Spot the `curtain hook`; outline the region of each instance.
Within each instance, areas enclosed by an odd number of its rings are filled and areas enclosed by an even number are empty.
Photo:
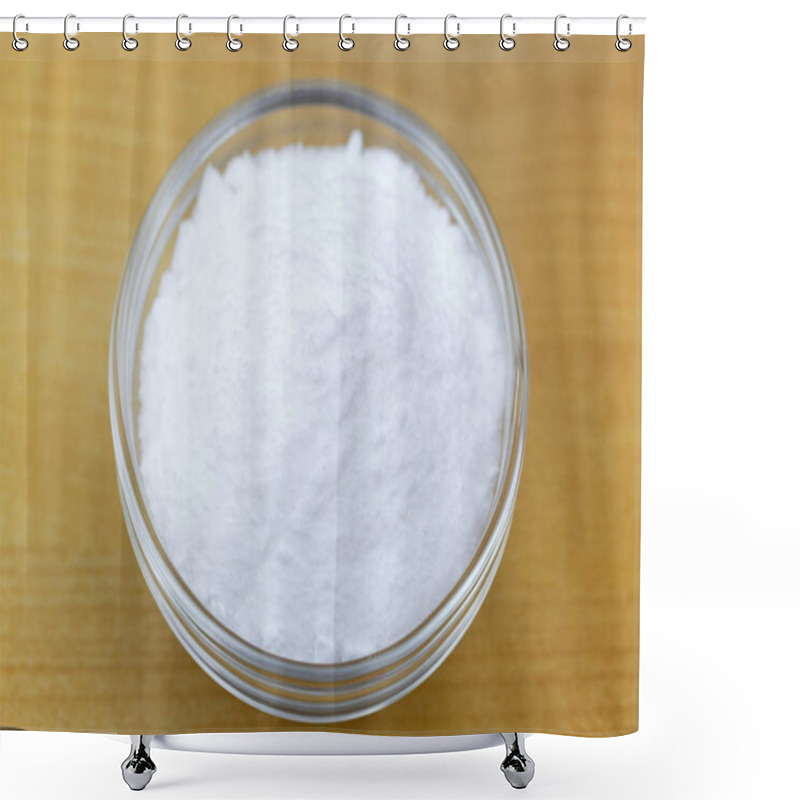
[[[555,17],[554,26],[554,33],[555,37],[554,44],[555,49],[560,52],[566,51],[569,48],[570,44],[569,39],[559,36],[558,25],[561,19],[567,19],[567,15],[563,14],[560,14]],[[567,21],[567,28],[566,32],[568,37],[570,34],[570,23]]]
[[[237,52],[243,48],[243,41],[240,39],[232,36],[231,29],[231,24],[233,20],[241,18],[236,15],[229,15],[227,22],[227,38],[226,47],[231,52]],[[242,27],[240,24],[240,32],[242,31]]]
[[[509,51],[515,47],[516,43],[515,39],[505,34],[504,29],[505,19],[512,19],[512,14],[503,14],[500,19],[500,40],[499,45],[502,50]],[[516,35],[516,23],[512,21],[512,35]]]
[[[68,24],[70,19],[76,19],[76,14],[67,14],[64,19],[64,38],[63,45],[66,50],[71,51],[77,50],[80,44],[78,38],[70,35],[68,31]],[[76,32],[79,31],[79,24],[76,22]]]
[[[453,51],[459,48],[460,42],[458,36],[460,33],[460,22],[459,22],[456,14],[447,14],[444,20],[444,36],[443,47],[449,51]],[[451,36],[448,31],[448,24],[450,19],[456,19],[456,36]]]
[[[411,45],[410,39],[399,35],[399,21],[402,19],[409,19],[406,15],[402,14],[395,17],[395,38],[394,47],[399,51],[406,51]],[[407,23],[407,36],[410,35],[410,23]]]
[[[190,39],[182,35],[180,28],[181,19],[188,19],[188,14],[179,14],[176,19],[176,40],[175,45],[178,50],[185,51],[191,47],[192,43]],[[191,32],[191,23],[189,26],[189,32]]]
[[[130,19],[135,19],[134,15],[130,14],[126,14],[123,18],[122,23],[122,40],[121,45],[123,49],[129,52],[136,50],[138,46],[138,40],[134,37],[127,36],[127,21]]]
[[[282,45],[284,49],[289,52],[293,52],[299,48],[299,39],[289,36],[287,28],[288,22],[290,20],[296,20],[296,17],[292,15],[288,15],[284,18],[283,29],[284,40]],[[299,33],[299,26],[296,22],[296,32]]]
[[[355,45],[354,39],[350,37],[345,37],[343,33],[343,24],[345,19],[354,19],[348,14],[343,14],[339,20],[339,48],[344,51],[349,51],[353,49]],[[355,32],[355,24],[352,22],[352,32]]]
[[[616,39],[615,46],[618,51],[623,52],[629,51],[632,47],[632,41],[626,38],[622,38],[620,32],[620,24],[623,19],[629,19],[628,15],[621,15],[617,18],[616,25]],[[631,26],[629,23],[629,36],[631,32]]]
[[[26,50],[29,44],[27,39],[19,37],[17,33],[17,23],[19,19],[25,19],[24,15],[18,14],[14,16],[12,24],[12,34],[13,36],[12,45],[15,50],[19,52]]]

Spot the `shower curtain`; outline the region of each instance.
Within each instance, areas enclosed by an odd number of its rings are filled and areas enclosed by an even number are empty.
[[[1,330],[0,727],[130,733],[315,730],[422,736],[512,731],[612,737],[638,727],[641,312],[641,199],[643,36],[623,53],[612,36],[575,36],[563,52],[546,36],[525,36],[506,52],[494,36],[469,36],[452,52],[436,36],[412,36],[408,49],[394,48],[392,37],[356,35],[349,51],[332,35],[301,35],[294,51],[275,35],[242,36],[243,47],[229,50],[224,34],[198,34],[184,51],[169,34],[141,35],[135,51],[121,47],[119,34],[86,34],[71,52],[58,36],[30,35],[26,51],[0,46]],[[196,465],[208,457],[214,464],[210,479]],[[299,393],[314,373],[318,394]],[[252,342],[243,356],[232,343]]]

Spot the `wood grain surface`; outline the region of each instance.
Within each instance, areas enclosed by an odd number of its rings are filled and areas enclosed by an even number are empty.
[[[109,326],[116,289],[132,236],[162,176],[198,129],[242,95],[289,80],[322,76],[368,86],[401,103],[432,125],[463,159],[487,199],[516,272],[524,306],[531,372],[530,418],[523,477],[509,542],[493,587],[469,631],[441,668],[407,697],[377,713],[326,729],[389,734],[448,734],[516,730],[582,735],[632,733],[638,726],[638,623],[640,502],[641,202],[643,38],[636,36],[630,53],[616,52],[612,37],[574,37],[567,52],[556,53],[550,36],[520,37],[513,52],[501,52],[495,36],[467,37],[457,52],[445,52],[440,37],[413,37],[410,51],[397,53],[386,36],[357,36],[354,51],[341,53],[333,36],[306,36],[295,54],[284,53],[278,36],[246,37],[241,53],[228,53],[221,35],[197,35],[190,51],[180,54],[169,35],[142,36],[137,51],[123,52],[117,35],[92,35],[72,54],[63,49],[60,36],[29,35],[29,50],[17,54],[4,39],[0,51],[0,255],[0,442],[2,446],[0,541],[0,725],[27,729],[151,733],[301,729],[308,727],[259,713],[218,686],[185,653],[160,615],[140,575],[120,511],[109,422],[107,376]]]

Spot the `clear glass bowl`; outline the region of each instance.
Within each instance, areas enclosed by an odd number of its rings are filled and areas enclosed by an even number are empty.
[[[514,276],[489,210],[469,173],[447,144],[420,120],[392,102],[354,86],[336,82],[289,83],[245,98],[220,114],[191,140],[156,190],[131,247],[116,299],[110,343],[109,386],[112,429],[121,502],[133,549],[152,595],[178,640],[209,675],[236,696],[260,710],[294,721],[329,723],[363,716],[398,700],[426,679],[455,647],[476,614],[490,586],[504,550],[520,478],[527,414],[527,360],[521,307]],[[190,213],[204,169],[211,163],[221,168],[238,153],[302,141],[309,145],[344,144],[353,128],[362,130],[365,144],[391,148],[416,166],[431,193],[445,206],[472,241],[493,278],[507,330],[509,368],[500,471],[484,533],[476,554],[454,588],[429,617],[403,639],[368,657],[334,664],[301,663],[264,651],[229,630],[200,603],[169,560],[149,514],[139,473],[138,402],[139,353],[143,326],[163,273],[169,266],[178,225]]]

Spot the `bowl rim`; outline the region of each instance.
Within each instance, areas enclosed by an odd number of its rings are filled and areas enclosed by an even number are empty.
[[[519,485],[526,437],[529,372],[522,307],[515,275],[484,197],[461,159],[429,125],[396,102],[356,84],[326,80],[290,81],[259,90],[226,107],[193,136],[167,171],[151,199],[126,257],[114,305],[109,348],[109,399],[112,434],[121,500],[125,511],[126,526],[144,575],[149,570],[160,594],[170,587],[178,616],[187,615],[194,621],[201,620],[203,629],[227,649],[236,651],[257,669],[275,674],[288,683],[337,685],[343,682],[373,681],[414,656],[421,645],[435,637],[458,612],[467,590],[482,578],[504,548]],[[407,139],[437,166],[462,202],[471,202],[470,220],[478,229],[480,240],[496,261],[495,270],[502,279],[504,299],[499,296],[504,316],[512,309],[508,324],[513,393],[510,418],[504,425],[501,469],[490,515],[474,556],[445,598],[421,623],[400,639],[370,655],[342,662],[322,663],[300,661],[263,650],[230,629],[205,607],[176,569],[162,545],[148,511],[141,486],[136,457],[136,429],[131,409],[126,409],[123,393],[122,365],[126,329],[121,331],[121,316],[135,280],[166,222],[162,210],[171,208],[190,179],[205,168],[207,160],[232,137],[262,117],[279,110],[301,106],[332,106],[369,116]],[[134,326],[133,351],[145,317],[142,313]],[[294,718],[319,721],[319,716]],[[147,583],[158,602],[153,584]]]

